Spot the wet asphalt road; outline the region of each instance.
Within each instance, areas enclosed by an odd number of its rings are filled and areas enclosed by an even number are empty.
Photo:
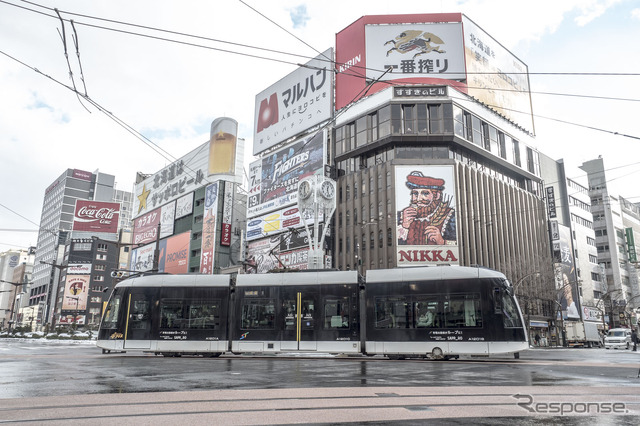
[[[488,359],[469,358],[447,361],[414,360],[392,361],[382,357],[338,357],[328,356],[312,357],[308,355],[251,357],[230,355],[217,358],[190,357],[172,358],[139,353],[104,354],[90,342],[79,343],[1,339],[0,344],[0,398],[18,398],[61,395],[216,390],[300,388],[304,387],[437,386],[637,386],[640,395],[640,352],[598,349],[535,349],[523,352],[518,360],[506,356]]]

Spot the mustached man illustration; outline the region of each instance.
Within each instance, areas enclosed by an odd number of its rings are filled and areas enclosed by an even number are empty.
[[[451,205],[451,198],[443,195],[445,180],[424,175],[418,171],[413,171],[407,177],[406,185],[410,190],[410,205],[398,213],[398,243],[409,245],[447,245],[456,244],[456,225],[455,210]]]

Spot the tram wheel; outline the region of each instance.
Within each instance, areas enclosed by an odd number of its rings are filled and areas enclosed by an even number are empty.
[[[520,354],[521,353],[517,352],[512,355],[514,355],[514,359],[518,359],[520,358]]]
[[[404,360],[406,357],[407,356],[396,354],[388,354],[387,357],[391,360]]]
[[[442,360],[444,359],[444,355],[442,349],[438,347],[437,347],[433,349],[430,355],[430,359],[437,360]]]

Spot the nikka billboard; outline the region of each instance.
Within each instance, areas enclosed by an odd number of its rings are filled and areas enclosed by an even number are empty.
[[[457,239],[456,212],[456,185],[453,165],[408,165],[395,167],[397,225],[396,229],[397,245],[397,266],[442,265],[459,265],[459,249]]]
[[[253,146],[253,155],[256,155],[322,122],[331,118],[333,107],[333,49],[328,49],[320,55],[261,92],[256,96],[254,137]]]
[[[73,228],[74,231],[88,231],[96,233],[116,233],[118,229],[120,208],[120,203],[85,200],[76,200]]]

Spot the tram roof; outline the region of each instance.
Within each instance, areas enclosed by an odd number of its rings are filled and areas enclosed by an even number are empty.
[[[206,275],[194,274],[181,274],[177,275],[169,274],[158,274],[156,275],[148,275],[127,279],[117,284],[117,287],[178,287],[182,286],[205,287],[229,287],[230,283],[230,276],[225,274]]]
[[[424,267],[402,268],[379,270],[367,270],[365,283],[386,282],[390,281],[431,280],[464,279],[479,278],[499,278],[506,279],[504,275],[500,272],[490,269],[478,267],[452,266],[432,266],[430,267]]]
[[[236,286],[276,285],[305,285],[328,284],[353,284],[358,283],[358,276],[357,271],[315,271],[311,272],[302,272],[255,274],[242,274],[237,276],[236,281]]]

